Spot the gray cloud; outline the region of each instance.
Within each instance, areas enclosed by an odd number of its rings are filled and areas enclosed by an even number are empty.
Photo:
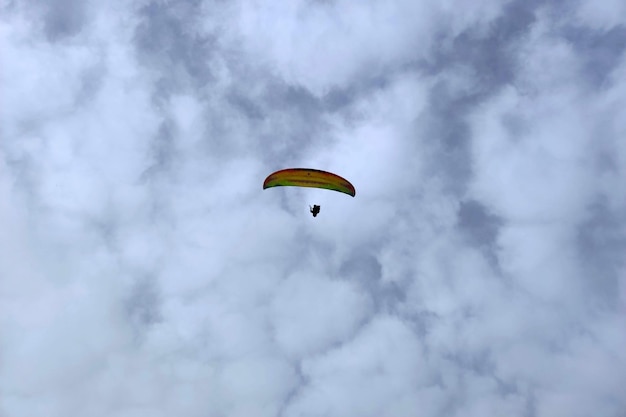
[[[605,84],[609,75],[619,64],[624,52],[626,45],[623,40],[626,35],[626,29],[623,25],[612,28],[605,32],[600,32],[592,30],[586,27],[566,26],[563,30],[565,39],[569,40],[575,48],[580,49],[579,53],[583,60],[583,66],[585,73],[585,78],[590,84],[591,88],[602,88]]]

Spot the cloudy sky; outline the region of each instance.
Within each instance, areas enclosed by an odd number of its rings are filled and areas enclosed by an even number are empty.
[[[626,413],[626,3],[622,0],[541,1],[319,0],[134,0],[1,0],[0,15],[0,417],[233,417],[451,417],[625,417]],[[272,171],[291,166],[331,170],[353,181],[356,198],[330,191],[282,187],[262,191],[263,179]],[[309,203],[322,205],[315,220],[308,212]]]

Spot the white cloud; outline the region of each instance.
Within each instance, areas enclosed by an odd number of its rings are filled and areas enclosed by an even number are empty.
[[[500,3],[485,1],[465,10],[459,10],[457,4],[441,2],[394,2],[390,3],[341,1],[324,3],[306,2],[293,2],[288,5],[277,5],[272,2],[256,1],[240,5],[239,25],[243,39],[243,46],[254,57],[267,65],[288,83],[303,85],[315,94],[322,95],[334,88],[345,88],[351,85],[354,79],[374,79],[396,68],[430,56],[435,34],[445,25],[455,34],[474,24],[486,24],[498,14]]]
[[[434,384],[425,370],[424,355],[414,334],[398,319],[391,317],[381,317],[371,323],[351,342],[318,358],[306,360],[303,364],[303,372],[308,382],[294,398],[287,409],[286,415],[315,415],[324,414],[332,416],[355,415],[373,416],[378,415],[412,415],[420,409],[420,399],[415,390]],[[425,407],[433,409],[432,404]],[[428,399],[433,394],[427,393]]]
[[[598,30],[607,30],[626,23],[626,7],[623,2],[616,0],[609,0],[600,2],[586,1],[581,2],[579,7],[576,9],[575,16],[578,21]]]
[[[327,349],[334,345],[350,337],[367,316],[371,309],[369,301],[364,294],[360,293],[347,282],[341,281],[333,281],[319,277],[294,275],[278,286],[272,305],[273,322],[275,327],[275,336],[279,346],[290,356],[297,358],[305,357]]]
[[[623,178],[626,174],[624,49],[613,37],[620,32],[620,6],[607,0],[596,7],[487,1],[463,5],[453,2],[337,2],[267,2],[93,2],[69,15],[41,6],[3,4],[0,32],[3,40],[0,115],[0,414],[10,416],[118,416],[465,415],[592,415],[618,417],[624,409],[624,306],[626,294]],[[262,190],[262,179],[275,169],[299,165],[332,170],[356,184],[356,198],[324,190],[285,188]],[[308,204],[322,205],[320,216],[310,217]]]

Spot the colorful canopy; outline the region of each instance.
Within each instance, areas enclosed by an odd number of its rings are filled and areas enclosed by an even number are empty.
[[[269,175],[265,180],[263,185],[263,189],[279,186],[295,186],[317,188],[332,190],[344,193],[354,197],[356,192],[354,186],[347,180],[335,174],[321,170],[300,168],[291,168],[277,171]]]

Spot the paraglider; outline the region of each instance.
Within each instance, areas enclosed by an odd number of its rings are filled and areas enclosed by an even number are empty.
[[[309,206],[310,207],[310,211],[312,214],[315,218],[320,211],[320,206],[318,205],[314,205],[313,207]]]
[[[301,168],[291,168],[277,171],[269,175],[265,180],[263,184],[263,189],[281,186],[292,186],[318,188],[331,190],[347,194],[354,197],[356,193],[354,186],[349,181],[342,177],[333,173],[321,170]],[[315,205],[309,209],[315,218],[320,211],[320,205]]]

